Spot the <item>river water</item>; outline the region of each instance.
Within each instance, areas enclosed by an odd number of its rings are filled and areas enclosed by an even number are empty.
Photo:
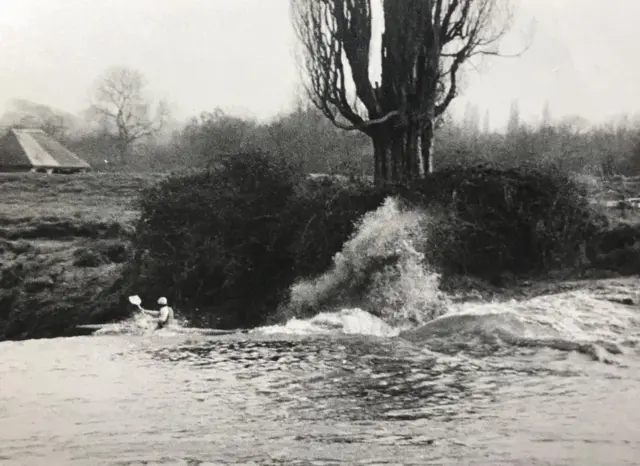
[[[506,343],[495,335],[514,326],[507,313],[540,305],[531,300],[515,304],[479,305],[461,312],[481,319],[458,319],[427,333],[409,333],[401,337],[358,334],[353,322],[361,321],[363,332],[375,327],[375,318],[357,310],[335,313],[332,326],[308,320],[305,332],[291,330],[293,326],[259,330],[247,335],[212,337],[168,333],[144,336],[112,335],[0,343],[0,465],[265,464],[399,464],[628,465],[640,463],[640,367],[635,342],[640,329],[638,308],[602,301],[599,310],[607,313],[608,328],[598,323],[597,332],[610,332],[619,348],[612,353],[596,346],[559,347],[558,343],[519,328],[521,337],[528,332],[531,338]],[[564,310],[569,302],[580,304],[584,312],[587,292],[573,292],[542,298]],[[581,318],[582,329],[596,328],[593,319]]]
[[[297,284],[292,290],[292,303],[319,306],[318,314],[243,334],[210,337],[173,329],[141,334],[127,333],[0,343],[0,464],[8,466],[51,465],[524,465],[636,465],[640,463],[640,320],[639,278],[590,281],[561,291],[513,301],[457,301],[436,291],[437,276],[415,266],[418,255],[410,239],[411,221],[389,206],[370,222],[405,226],[366,230],[367,222],[336,259],[334,268],[322,277]],[[368,270],[372,290],[358,307],[331,307],[322,300],[339,288],[345,297],[354,281],[354,270]],[[371,271],[369,257],[380,257],[390,249],[398,259],[394,267]]]

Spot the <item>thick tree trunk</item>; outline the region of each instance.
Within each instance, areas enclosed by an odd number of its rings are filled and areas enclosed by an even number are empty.
[[[433,165],[433,151],[434,133],[434,129],[433,120],[427,124],[423,130],[422,141],[422,160],[421,171],[423,175],[433,173],[434,168]]]
[[[377,132],[372,137],[374,149],[374,179],[377,184],[404,184],[423,177],[428,173],[432,173],[432,143],[433,135],[432,124],[427,130],[423,127],[416,125],[409,125],[401,128],[394,128],[390,126],[378,128]]]
[[[126,165],[128,161],[129,150],[129,146],[126,142],[120,141],[119,140],[117,144],[118,148],[118,151],[119,161],[121,165]]]

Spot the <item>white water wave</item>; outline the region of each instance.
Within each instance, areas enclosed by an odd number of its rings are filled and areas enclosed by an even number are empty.
[[[432,349],[443,350],[455,348],[466,349],[488,344],[533,347],[543,347],[586,353],[599,360],[608,359],[613,355],[624,353],[626,348],[635,348],[640,336],[640,314],[638,307],[609,300],[591,290],[579,290],[542,296],[520,301],[513,301],[498,303],[468,303],[452,307],[448,313],[422,326],[402,333],[401,337],[416,343],[421,343]]]
[[[411,327],[419,323],[426,322],[439,315],[446,309],[446,297],[439,289],[440,276],[426,265],[423,252],[428,240],[425,227],[431,220],[428,214],[414,209],[403,209],[396,198],[387,198],[381,207],[363,216],[353,235],[343,246],[342,250],[335,255],[332,267],[325,273],[315,279],[299,281],[292,286],[288,305],[294,315],[298,316],[356,307],[381,318],[391,326]]]
[[[352,309],[344,309],[338,312],[322,312],[309,319],[300,319],[294,318],[282,325],[267,326],[256,329],[251,333],[264,334],[283,334],[310,335],[334,333],[366,335],[382,337],[398,336],[399,330],[391,326],[381,319],[361,309],[354,308]]]
[[[337,312],[322,312],[309,319],[293,318],[284,324],[256,329],[255,333],[308,335],[315,334],[356,334],[383,337],[397,337],[436,352],[445,353],[498,351],[508,347],[549,348],[562,351],[575,351],[586,354],[597,360],[610,361],[616,356],[638,350],[640,339],[640,309],[631,303],[636,302],[634,289],[640,284],[639,279],[628,279],[622,291],[628,298],[617,299],[608,290],[619,296],[621,292],[620,286],[603,284],[604,293],[591,282],[584,282],[587,288],[566,292],[545,295],[518,301],[452,304],[446,313],[425,324],[409,329],[392,325],[380,318],[361,309],[343,309]]]
[[[637,302],[640,280],[609,282],[585,281],[581,290],[546,295],[518,301],[453,304],[451,297],[439,291],[440,277],[425,261],[422,251],[438,245],[429,244],[428,231],[436,220],[424,211],[403,208],[397,199],[388,197],[380,208],[365,215],[353,235],[334,258],[334,264],[327,272],[317,278],[298,282],[291,289],[290,305],[296,317],[281,325],[257,330],[262,332],[311,334],[328,332],[400,337],[433,350],[446,352],[511,347],[542,347],[587,353],[598,359],[603,359],[602,353],[618,354],[640,342],[639,310],[612,296],[622,297],[629,303]]]
[[[187,332],[191,329],[185,325],[187,321],[177,319],[171,324],[159,330],[156,327],[156,319],[142,314],[137,314],[132,317],[121,322],[110,324],[106,324],[101,328],[92,333],[96,336],[113,335],[161,335],[172,336],[181,333]]]

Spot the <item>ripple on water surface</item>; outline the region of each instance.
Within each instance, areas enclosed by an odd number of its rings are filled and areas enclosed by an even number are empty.
[[[637,404],[638,373],[630,368],[600,364],[574,353],[524,348],[508,355],[438,354],[399,339],[337,335],[305,337],[266,335],[211,338],[139,338],[125,337],[76,338],[1,344],[3,358],[0,364],[0,451],[5,464],[251,464],[486,464],[533,464],[534,459],[554,464],[629,464],[640,453]]]

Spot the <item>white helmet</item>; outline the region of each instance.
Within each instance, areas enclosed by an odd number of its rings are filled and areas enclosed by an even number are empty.
[[[164,297],[160,297],[157,302],[160,305],[167,305],[167,299]]]

